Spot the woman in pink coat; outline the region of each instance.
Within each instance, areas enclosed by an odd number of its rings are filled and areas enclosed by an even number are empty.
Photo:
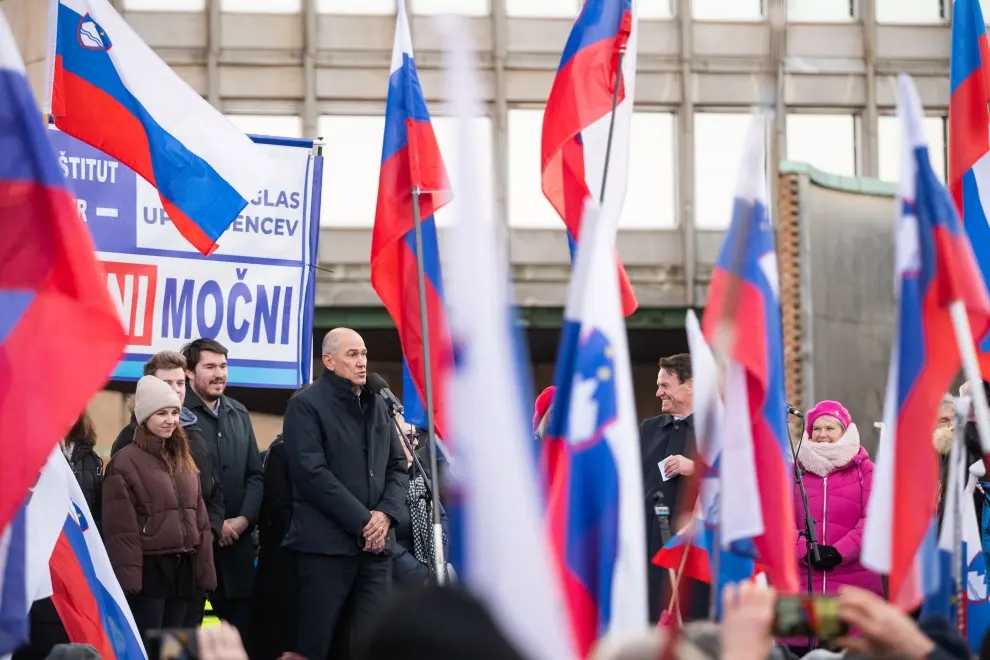
[[[871,493],[874,465],[861,445],[858,431],[847,410],[836,401],[823,401],[808,413],[805,434],[798,457],[808,498],[809,510],[815,522],[817,541],[819,545],[819,560],[812,559],[812,586],[815,593],[835,594],[841,585],[853,585],[883,595],[881,576],[865,568],[859,560],[868,501]],[[805,538],[795,531],[795,548],[803,594],[808,590],[808,562]],[[804,510],[800,489],[794,485],[794,508],[796,531],[805,529]]]

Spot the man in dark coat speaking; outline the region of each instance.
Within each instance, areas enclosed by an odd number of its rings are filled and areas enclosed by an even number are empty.
[[[367,350],[361,336],[353,330],[338,327],[327,334],[322,345],[322,360],[327,370],[321,378],[289,401],[283,423],[283,441],[293,492],[293,513],[284,544],[297,553],[300,610],[296,651],[309,660],[325,660],[336,635],[335,648],[363,627],[385,600],[391,580],[390,548],[395,538],[388,531],[402,512],[408,483],[406,458],[384,402],[364,387],[367,376]],[[345,618],[351,622],[350,630],[341,630],[337,623]]]
[[[663,544],[660,524],[655,514],[654,497],[660,492],[670,512],[670,534],[676,533],[673,520],[681,504],[678,497],[687,477],[695,471],[694,453],[693,380],[690,354],[678,354],[660,359],[656,397],[661,400],[662,414],[644,421],[640,428],[647,539],[650,621],[657,622],[668,601],[671,587],[667,569],[653,565],[652,560]],[[707,618],[708,596],[703,584],[692,584],[689,611],[681,611],[686,619]]]

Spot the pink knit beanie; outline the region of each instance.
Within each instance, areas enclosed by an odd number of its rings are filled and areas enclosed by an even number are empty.
[[[843,425],[844,429],[848,429],[852,421],[848,410],[838,402],[834,401],[826,400],[820,402],[811,410],[807,413],[806,430],[809,436],[812,434],[814,423],[820,416],[830,416],[835,418]]]

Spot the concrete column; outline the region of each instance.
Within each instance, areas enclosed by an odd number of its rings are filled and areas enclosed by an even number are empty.
[[[25,64],[27,76],[37,101],[41,104],[44,97],[45,71],[45,61],[48,3],[43,0],[0,0],[0,8],[11,27],[12,33]]]
[[[308,138],[317,138],[319,116],[317,102],[317,80],[316,63],[318,47],[318,23],[317,0],[304,0],[303,13],[303,33],[305,47],[303,63],[304,71],[304,99],[302,113],[303,137]]]
[[[685,305],[690,308],[696,305],[697,253],[694,195],[695,191],[694,138],[694,115],[692,55],[693,18],[690,0],[678,0],[677,11],[680,28],[681,62],[681,102],[679,112],[679,134],[677,142],[677,157],[679,221],[684,269],[685,293]]]
[[[221,45],[221,0],[206,0],[207,24],[207,99],[214,107],[221,110],[219,64]]]
[[[860,153],[862,164],[858,172],[859,176],[878,177],[879,173],[877,87],[875,68],[876,50],[876,35],[875,0],[859,0],[860,18],[863,28],[863,46],[865,66],[865,106],[861,120]]]
[[[500,241],[505,250],[509,251],[508,228],[508,145],[507,122],[508,105],[507,94],[507,77],[505,65],[507,54],[507,17],[504,0],[491,0],[491,25],[493,44],[494,101],[492,111],[493,149],[495,180],[495,196],[498,225],[501,229]]]

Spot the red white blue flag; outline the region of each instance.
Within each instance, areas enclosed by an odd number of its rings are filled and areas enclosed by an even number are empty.
[[[990,107],[990,45],[979,0],[957,0],[953,5],[950,73],[948,186],[962,219],[984,281],[990,281]],[[984,379],[990,379],[990,333],[975,335]]]
[[[208,255],[218,248],[217,240],[264,184],[264,173],[272,167],[267,155],[164,63],[114,9],[108,0],[60,0],[49,18],[49,70],[50,112],[57,128],[122,162],[157,189],[164,209],[178,231],[202,254]]]
[[[97,262],[92,241],[77,209],[76,201],[68,189],[51,146],[7,22],[0,15],[0,311],[0,454],[0,529],[4,529],[23,502],[53,447],[72,425],[92,396],[102,388],[122,353],[126,340],[120,318],[109,296],[106,281]]]
[[[565,311],[555,377],[555,401],[544,443],[548,454],[558,458],[548,473],[547,514],[551,546],[564,590],[578,653],[585,658],[596,640],[608,633],[632,633],[647,624],[647,562],[642,497],[642,466],[627,340],[614,255],[618,216],[598,215],[598,205],[591,198],[585,203],[584,240],[579,241],[575,266]]]
[[[429,338],[431,352],[429,369],[432,375],[435,423],[438,434],[444,436],[445,374],[451,365],[451,347],[434,213],[451,199],[450,186],[417,73],[404,1],[399,0],[386,110],[385,129],[375,222],[372,237],[371,264],[371,282],[397,327],[404,355],[404,377],[403,400],[406,422],[426,428],[425,391],[426,362],[423,349],[414,225],[413,190],[419,190]]]
[[[768,216],[765,147],[766,115],[755,115],[747,136],[739,174],[732,220],[713,274],[703,325],[705,339],[726,362],[726,417],[721,460],[732,468],[720,471],[720,492],[732,494],[720,502],[720,545],[740,551],[751,543],[773,586],[782,593],[794,593],[798,587],[793,537],[792,470],[790,464],[777,260],[772,227]]]
[[[565,224],[572,247],[580,238],[586,198],[599,199],[607,159],[608,163],[607,188],[601,205],[604,213],[620,216],[626,192],[631,124],[636,68],[636,13],[634,0],[587,0],[569,36],[546,106],[543,124],[541,157],[542,187],[544,194]],[[628,316],[636,310],[637,304],[630,282],[616,254],[624,315]],[[613,102],[617,102],[613,124]]]
[[[877,572],[889,575],[890,599],[907,609],[916,607],[922,599],[922,583],[916,557],[931,527],[935,509],[934,493],[939,479],[937,458],[930,445],[941,400],[960,368],[960,354],[954,333],[950,307],[962,304],[969,318],[974,336],[983,336],[990,324],[990,300],[967,237],[950,196],[933,174],[922,124],[923,110],[912,80],[903,74],[899,80],[898,109],[902,130],[902,161],[895,249],[895,294],[897,314],[884,410],[884,425],[864,533],[862,563]]]

